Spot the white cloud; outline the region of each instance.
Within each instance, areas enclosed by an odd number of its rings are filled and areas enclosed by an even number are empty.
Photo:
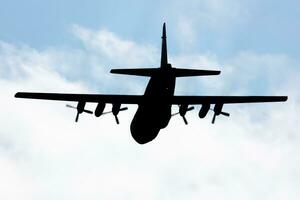
[[[177,80],[178,85],[176,91],[180,94],[193,94],[199,92],[211,95],[280,95],[284,94],[286,95],[297,96],[297,88],[293,85],[299,85],[298,75],[300,72],[297,67],[300,62],[284,54],[258,54],[254,52],[247,51],[243,51],[230,58],[221,60],[217,55],[208,53],[204,54],[181,54],[171,57],[170,62],[176,67],[181,67],[214,70],[220,70],[221,74],[218,76],[214,76],[191,78],[181,78]],[[197,86],[196,88],[194,84],[189,84],[191,79]]]
[[[266,91],[275,92],[282,89],[283,86],[289,85],[290,87],[291,82],[295,83],[296,79],[295,78],[299,72],[299,70],[296,66],[300,63],[299,62],[290,58],[286,55],[282,54],[257,54],[253,52],[240,52],[237,56],[233,58],[228,60],[228,65],[231,69],[231,72],[227,74],[228,80],[233,80],[239,83],[241,88],[250,88],[254,91],[258,91],[262,89],[259,87],[267,87],[261,91]],[[225,69],[228,66],[224,66]]]
[[[83,41],[85,45],[88,50],[94,51],[100,56],[105,59],[109,59],[115,64],[129,66],[137,66],[146,64],[151,65],[156,64],[158,60],[158,53],[156,48],[149,44],[143,44],[139,45],[132,41],[123,39],[120,38],[113,33],[105,29],[102,29],[98,31],[93,31],[78,25],[74,25],[73,30],[74,34]]]
[[[162,131],[156,140],[144,146],[136,144],[130,136],[129,126],[136,107],[129,107],[129,111],[120,114],[121,125],[117,126],[112,116],[108,115],[98,118],[86,114],[81,115],[78,125],[74,123],[75,111],[65,108],[65,102],[32,101],[13,98],[14,92],[23,90],[95,92],[90,85],[88,78],[93,76],[94,71],[89,69],[85,64],[100,65],[114,59],[112,52],[116,54],[118,61],[130,64],[143,64],[155,62],[156,50],[151,48],[140,52],[145,46],[121,39],[108,31],[93,31],[77,26],[78,33],[85,45],[86,49],[79,49],[68,53],[61,49],[39,51],[30,47],[1,43],[0,50],[0,89],[2,93],[0,101],[1,108],[0,117],[1,124],[0,139],[0,199],[167,199],[284,199],[299,199],[299,147],[300,139],[298,135],[299,92],[295,88],[295,79],[290,79],[281,86],[281,93],[291,95],[288,103],[278,104],[238,106],[225,106],[225,110],[231,112],[230,120],[220,116],[213,127],[210,123],[211,115],[203,120],[198,120],[196,111],[188,114],[189,126],[185,126],[179,116],[174,117],[167,128]],[[246,75],[256,76],[261,73],[261,69],[267,64],[263,78],[278,80],[281,76],[274,72],[284,67],[288,68],[290,63],[297,63],[286,56],[270,55],[260,55],[245,52],[222,64],[215,55],[174,56],[171,60],[175,67],[196,67],[204,65],[215,66],[232,66],[232,69],[224,68],[224,75],[231,77],[221,81],[220,89],[232,88],[231,83],[242,81],[236,76],[243,70],[249,70]],[[105,83],[104,75],[100,73],[97,81],[102,87],[112,84],[110,91],[116,83],[126,85],[129,81]],[[77,78],[68,77],[75,61],[79,61]],[[235,87],[239,91],[251,89],[251,84],[244,83]],[[299,72],[295,69],[289,69],[288,77],[293,77]],[[266,92],[272,90],[273,81],[267,81]],[[87,71],[83,79],[79,79],[81,71]],[[237,68],[250,65],[254,68],[243,68],[237,72]],[[94,57],[101,54],[102,63]],[[94,109],[95,105],[87,104],[88,109]],[[129,50],[130,57],[121,56]],[[63,63],[63,69],[56,67]],[[133,88],[130,84],[122,87]],[[210,88],[205,84],[204,91]],[[130,59],[138,56],[137,60]],[[225,82],[230,82],[228,87]]]

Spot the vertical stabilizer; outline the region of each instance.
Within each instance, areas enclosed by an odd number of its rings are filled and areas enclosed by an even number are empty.
[[[164,22],[163,26],[162,37],[162,42],[161,57],[161,66],[159,67],[164,68],[168,67],[167,49],[166,33],[166,26]]]

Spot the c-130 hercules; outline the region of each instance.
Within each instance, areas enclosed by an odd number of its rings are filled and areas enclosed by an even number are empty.
[[[42,93],[20,92],[16,93],[15,97],[19,98],[40,99],[47,100],[70,101],[78,102],[77,107],[66,105],[77,109],[76,123],[80,114],[84,112],[92,114],[93,112],[85,109],[85,104],[88,102],[98,103],[94,113],[97,118],[104,114],[111,113],[115,116],[115,120],[119,125],[118,113],[128,108],[121,108],[121,104],[137,104],[138,108],[132,120],[130,128],[132,136],[137,143],[144,144],[149,142],[156,138],[160,130],[167,126],[172,116],[179,114],[187,125],[188,123],[184,115],[189,111],[194,110],[193,106],[189,107],[189,105],[194,105],[201,104],[202,106],[198,114],[200,118],[204,118],[211,109],[214,113],[212,123],[214,123],[216,116],[223,115],[228,117],[230,113],[222,112],[223,104],[244,103],[275,102],[287,101],[287,96],[174,96],[176,77],[200,76],[219,75],[221,71],[174,68],[168,61],[167,54],[166,27],[163,23],[161,58],[161,63],[159,68],[114,69],[110,73],[120,74],[142,76],[151,77],[146,88],[144,95],[116,95],[94,94],[77,94],[55,93]],[[179,105],[179,112],[171,115],[171,109],[172,105]],[[112,104],[112,110],[109,112],[103,112],[106,104]],[[210,104],[214,104],[214,108],[210,109]]]

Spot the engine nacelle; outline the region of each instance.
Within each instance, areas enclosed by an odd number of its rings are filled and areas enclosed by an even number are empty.
[[[77,111],[79,114],[83,113],[86,102],[80,101],[79,101],[77,105]]]
[[[117,124],[119,124],[119,120],[117,115],[118,115],[120,111],[123,111],[128,109],[127,107],[121,108],[121,104],[119,103],[114,103],[112,106],[112,111],[111,111],[115,118]]]
[[[204,118],[207,114],[210,108],[210,104],[202,104],[202,106],[198,114],[198,115],[200,118]]]
[[[106,105],[105,103],[101,103],[99,102],[96,108],[94,113],[96,117],[100,117],[102,115]]]
[[[222,111],[223,105],[224,104],[216,104],[215,103],[214,110],[215,115],[220,115]]]
[[[118,115],[118,114],[120,111],[121,104],[120,103],[116,103],[112,105],[112,111],[113,115],[116,115],[114,116]]]
[[[188,110],[188,105],[184,104],[182,105],[180,105],[179,110],[180,117],[181,116],[185,116],[185,115]]]

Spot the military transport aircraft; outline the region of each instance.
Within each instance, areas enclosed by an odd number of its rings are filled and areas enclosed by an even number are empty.
[[[159,131],[167,126],[172,116],[179,114],[187,125],[188,123],[185,117],[186,112],[194,109],[193,105],[202,104],[201,108],[198,114],[200,118],[204,118],[211,109],[214,113],[212,123],[214,123],[216,116],[220,115],[229,116],[230,113],[222,112],[223,104],[244,103],[275,102],[286,101],[288,96],[174,96],[176,77],[200,76],[219,75],[221,71],[174,68],[168,61],[167,54],[166,27],[163,23],[162,40],[161,59],[160,68],[113,69],[109,72],[117,74],[131,75],[151,77],[146,88],[144,95],[117,95],[95,94],[77,94],[55,93],[42,93],[20,92],[16,93],[15,97],[19,98],[40,99],[47,100],[70,101],[78,102],[77,107],[66,105],[69,107],[77,109],[76,122],[78,121],[79,114],[83,112],[93,114],[93,112],[85,109],[85,104],[88,102],[98,103],[94,112],[96,117],[109,113],[113,114],[118,125],[119,123],[118,114],[120,111],[127,110],[127,107],[120,108],[122,104],[137,104],[138,108],[132,120],[130,128],[132,136],[138,144],[144,144],[150,142],[158,135]],[[172,105],[178,105],[179,109],[178,113],[171,114],[171,109]],[[112,110],[108,112],[103,112],[106,104],[112,104]],[[214,108],[210,109],[210,104],[214,104]]]

